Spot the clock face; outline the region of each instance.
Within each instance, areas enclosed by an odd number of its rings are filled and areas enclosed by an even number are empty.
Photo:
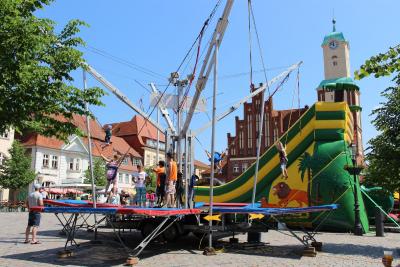
[[[336,49],[338,46],[338,42],[334,40],[333,40],[329,42],[329,47],[332,49]]]

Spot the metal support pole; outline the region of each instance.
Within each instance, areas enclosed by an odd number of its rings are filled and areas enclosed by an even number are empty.
[[[190,143],[189,141],[190,146],[189,150],[190,156],[190,163],[189,178],[188,176],[189,182],[187,183],[190,183],[192,174],[193,175],[195,175],[194,158],[194,153],[195,149],[194,145],[195,145],[193,141],[193,137],[191,133],[190,131]],[[194,204],[194,188],[192,188],[192,191],[189,202],[191,205],[191,207],[194,207],[193,202]]]
[[[185,140],[184,145],[185,161],[183,175],[184,182],[185,198],[185,206],[186,210],[189,206],[188,193],[188,173],[189,161],[188,144],[188,140],[187,135],[184,140]]]
[[[362,236],[363,235],[363,231],[361,226],[360,215],[359,202],[358,198],[357,181],[357,175],[355,170],[356,168],[356,159],[353,155],[352,161],[354,170],[353,172],[354,182],[354,207],[355,215],[354,230],[354,234],[358,236]]]
[[[216,110],[216,104],[217,82],[217,74],[218,52],[218,39],[215,40],[214,63],[214,76],[213,97],[212,120],[212,127],[211,150],[211,168],[210,187],[209,214],[210,218],[212,218],[213,210],[213,191],[214,181],[215,169],[214,171],[215,166],[214,159],[215,148],[215,144]],[[210,219],[209,224],[209,248],[212,248],[212,223],[213,223],[212,219]]]
[[[160,132],[158,128],[157,129],[157,141],[156,156],[156,164],[158,164],[159,160],[159,148]],[[157,107],[157,122],[159,125],[159,107]]]
[[[182,153],[181,138],[182,110],[180,107],[181,101],[182,101],[181,97],[183,88],[181,82],[182,81],[178,81],[177,92],[177,156],[178,168],[178,172],[182,172]]]
[[[253,184],[252,202],[252,206],[254,207],[256,194],[258,175],[259,165],[259,160],[261,148],[263,131],[264,112],[265,104],[264,93],[265,92],[261,93],[261,111],[259,123],[259,127],[257,145],[256,165]],[[260,84],[260,88],[264,85]],[[256,116],[258,115],[257,113]]]
[[[96,196],[96,192],[94,180],[93,160],[92,153],[92,145],[91,136],[90,123],[89,116],[86,116],[87,135],[88,141],[89,162],[90,171],[90,175],[92,188],[92,192],[93,208],[96,208],[96,202],[97,204]],[[85,91],[87,89],[86,72],[87,71],[83,70],[83,85]],[[97,237],[97,225],[96,214],[94,214],[95,226],[95,240]],[[87,102],[86,105],[86,111],[89,112],[89,106]]]

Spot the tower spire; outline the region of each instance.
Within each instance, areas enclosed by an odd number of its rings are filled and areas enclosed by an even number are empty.
[[[333,23],[333,32],[336,32],[336,26],[335,13],[333,9],[332,25]]]

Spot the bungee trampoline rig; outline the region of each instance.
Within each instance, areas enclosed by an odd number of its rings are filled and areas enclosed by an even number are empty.
[[[217,21],[208,46],[204,54],[203,62],[194,85],[195,91],[190,103],[186,104],[201,54],[201,41],[221,2],[219,1],[203,25],[196,39],[180,65],[184,63],[191,51],[197,47],[195,66],[193,72],[185,79],[180,79],[179,68],[171,74],[168,85],[161,93],[154,84],[150,84],[154,104],[151,112],[147,113],[133,103],[115,86],[87,63],[84,68],[84,88],[86,88],[86,71],[90,74],[114,95],[153,125],[165,135],[165,152],[173,152],[178,160],[178,171],[182,173],[184,186],[184,201],[181,208],[147,208],[96,203],[96,198],[93,172],[91,172],[93,202],[83,201],[61,201],[45,200],[47,207],[32,207],[33,211],[55,214],[62,225],[67,237],[64,249],[67,250],[78,245],[75,239],[76,233],[81,228],[97,231],[105,226],[110,227],[129,255],[133,257],[139,256],[150,242],[161,236],[167,240],[173,240],[190,232],[198,236],[208,237],[208,246],[204,252],[213,254],[213,241],[219,238],[213,234],[218,233],[233,236],[237,233],[259,233],[254,242],[260,241],[260,233],[276,228],[277,224],[284,225],[286,230],[304,246],[307,255],[315,256],[315,248],[320,250],[322,243],[315,241],[315,233],[322,228],[344,231],[350,230],[354,224],[353,196],[352,188],[356,186],[349,175],[343,168],[344,164],[351,165],[349,147],[354,137],[354,127],[352,113],[345,102],[333,103],[317,102],[306,111],[289,129],[277,142],[282,142],[287,148],[289,179],[283,179],[280,174],[279,153],[273,145],[262,154],[260,152],[264,121],[264,96],[272,97],[288,79],[291,73],[297,70],[297,93],[299,93],[299,68],[302,62],[295,63],[277,76],[255,86],[252,79],[252,64],[250,47],[250,83],[251,93],[234,104],[221,114],[216,115],[216,103],[218,72],[218,54],[228,23],[228,19],[234,0],[226,0],[226,4],[221,16]],[[259,93],[263,96],[257,140],[257,152],[256,161],[237,178],[221,186],[214,187],[215,161],[211,160],[210,187],[190,187],[190,179],[194,172],[194,140],[205,130],[212,126],[210,155],[215,155],[215,125]],[[213,74],[213,94],[212,119],[203,126],[193,130],[189,129],[195,111],[197,111],[201,95],[212,72]],[[133,249],[129,249],[124,243],[119,233],[119,229],[135,229],[142,232],[144,240]],[[166,91],[170,85],[176,87],[175,106],[168,105],[164,98]],[[368,222],[362,200],[360,205],[362,229],[368,231]],[[258,37],[251,1],[249,1],[249,35],[251,22]],[[167,127],[162,127],[157,116],[157,121],[150,118],[156,108],[165,120]],[[89,121],[87,121],[89,156],[89,165],[93,165]],[[303,166],[307,155],[314,160],[311,177],[309,166]],[[167,109],[173,109],[177,118],[175,126]],[[271,94],[269,88],[276,82],[281,82]],[[88,218],[93,215],[95,224],[88,223]],[[292,230],[291,226],[296,226],[296,231]],[[157,159],[159,152],[157,143]]]

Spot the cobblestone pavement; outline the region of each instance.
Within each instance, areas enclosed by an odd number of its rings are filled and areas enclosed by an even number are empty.
[[[372,233],[366,236],[359,237],[348,234],[322,233],[317,235],[317,240],[323,242],[323,252],[319,252],[315,258],[301,256],[302,247],[297,240],[283,233],[272,231],[262,235],[262,240],[270,244],[262,249],[244,250],[237,250],[227,249],[224,253],[219,253],[215,256],[202,256],[202,250],[198,249],[199,240],[190,235],[176,243],[164,245],[158,244],[152,244],[142,255],[138,266],[244,266],[248,267],[255,266],[318,266],[382,266],[381,259],[384,250],[394,250],[394,263],[400,264],[400,234],[389,233],[384,237],[375,237]],[[37,245],[24,244],[24,232],[27,220],[27,213],[0,213],[0,266],[10,266],[14,267],[27,266],[122,266],[127,256],[125,250],[114,241],[114,235],[101,229],[100,239],[105,241],[101,244],[92,245],[87,242],[94,235],[83,230],[78,232],[77,241],[82,244],[75,252],[74,256],[61,259],[57,257],[57,252],[64,248],[65,237],[59,235],[61,225],[53,214],[43,214],[39,237],[42,243]],[[126,241],[133,246],[139,242],[141,236],[137,233],[129,233],[123,235]],[[246,235],[240,235],[239,240],[245,242]]]

